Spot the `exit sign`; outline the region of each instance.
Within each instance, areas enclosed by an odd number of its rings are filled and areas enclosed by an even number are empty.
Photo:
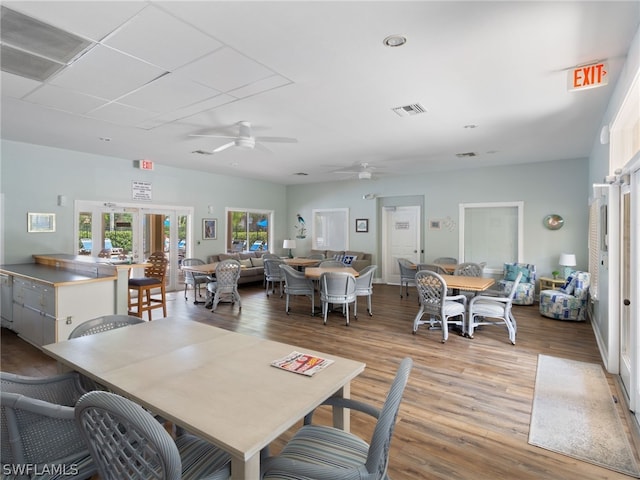
[[[603,62],[587,65],[570,69],[568,73],[568,91],[583,90],[603,86],[608,84],[608,64]]]
[[[153,161],[147,160],[135,160],[134,162],[134,166],[142,170],[153,170],[154,166]]]

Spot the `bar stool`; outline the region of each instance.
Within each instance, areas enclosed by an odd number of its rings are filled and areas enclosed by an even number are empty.
[[[145,268],[144,273],[144,277],[138,278],[130,278],[128,282],[128,303],[129,315],[133,315],[142,318],[143,312],[147,311],[149,321],[152,321],[152,310],[158,308],[163,308],[163,317],[167,316],[166,302],[165,279],[168,261],[163,252],[154,252],[146,261],[152,265]],[[160,289],[160,298],[153,297],[151,291],[155,289]],[[131,293],[134,289],[137,293],[137,299],[133,299]]]

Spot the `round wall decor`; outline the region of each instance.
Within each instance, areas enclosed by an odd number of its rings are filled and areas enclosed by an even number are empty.
[[[545,227],[551,230],[557,230],[562,227],[564,223],[564,219],[560,215],[554,214],[550,214],[543,219],[543,223]]]

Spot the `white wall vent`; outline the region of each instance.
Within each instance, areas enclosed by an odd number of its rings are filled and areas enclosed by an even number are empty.
[[[411,116],[426,112],[426,110],[423,106],[418,103],[414,104],[403,106],[397,107],[392,109],[397,115],[404,117]]]

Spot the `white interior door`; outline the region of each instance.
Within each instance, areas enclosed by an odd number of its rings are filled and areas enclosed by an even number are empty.
[[[383,237],[382,241],[383,273],[383,280],[389,284],[400,284],[400,273],[398,263],[398,258],[406,258],[415,263],[419,263],[420,259],[421,231],[421,206],[384,207],[382,218]]]

